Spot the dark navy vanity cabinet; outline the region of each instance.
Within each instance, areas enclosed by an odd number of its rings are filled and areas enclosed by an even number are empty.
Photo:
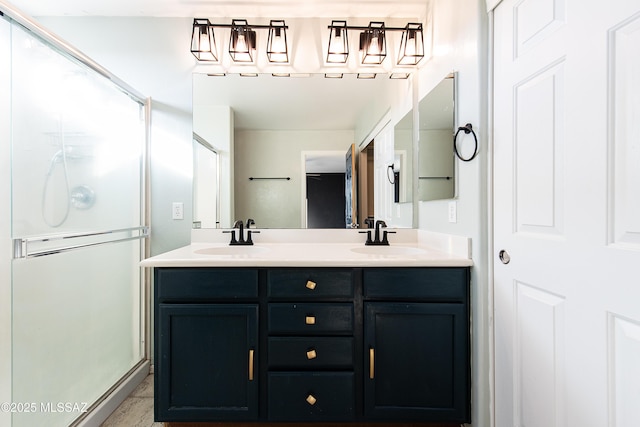
[[[259,345],[259,318],[258,271],[254,269],[172,268],[157,268],[155,274],[155,418],[162,421],[255,420],[259,419],[259,382],[257,376]]]
[[[470,401],[468,271],[462,268],[396,269],[368,269],[364,271],[364,342],[366,378],[364,384],[364,413],[366,419],[379,420],[418,420],[468,422]]]
[[[470,422],[469,267],[435,268],[217,268],[155,267],[155,421],[366,422]]]

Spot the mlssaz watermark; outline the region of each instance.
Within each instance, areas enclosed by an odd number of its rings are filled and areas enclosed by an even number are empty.
[[[19,413],[87,413],[89,405],[85,402],[21,402],[2,402],[0,405],[0,412]]]

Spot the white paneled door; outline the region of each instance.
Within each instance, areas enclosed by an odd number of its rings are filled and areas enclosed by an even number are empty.
[[[494,211],[495,415],[496,427],[626,427],[640,425],[640,205],[640,0],[503,0],[494,12]]]

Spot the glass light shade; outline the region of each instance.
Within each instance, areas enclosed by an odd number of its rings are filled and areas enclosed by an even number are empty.
[[[398,58],[398,65],[417,65],[424,56],[424,45],[422,24],[418,23],[408,23],[402,35]]]
[[[256,32],[249,27],[246,20],[232,20],[232,24],[229,48],[229,53],[234,62],[254,62],[254,57],[256,46]]]
[[[287,44],[286,29],[285,20],[271,20],[270,23],[267,44],[267,55],[269,62],[276,63],[285,63],[289,62]]]
[[[362,64],[381,64],[386,56],[386,49],[385,26],[383,22],[370,22],[369,28],[360,34],[360,49],[362,53]]]
[[[214,37],[213,29],[209,20],[207,19],[194,19],[191,42],[191,53],[200,61],[217,61],[217,50]]]
[[[349,55],[347,27],[346,21],[340,21],[334,20],[331,25],[327,57],[326,62],[329,63],[346,63]]]

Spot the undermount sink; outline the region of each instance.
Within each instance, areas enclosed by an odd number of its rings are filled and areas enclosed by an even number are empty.
[[[403,246],[364,246],[362,247],[352,248],[351,251],[357,253],[371,255],[417,255],[425,253],[425,251],[419,248]]]
[[[240,245],[236,246],[224,246],[212,247],[195,250],[194,252],[198,254],[209,255],[252,255],[265,253],[269,251],[269,249],[265,247],[261,246],[255,246],[247,245],[245,246]]]

